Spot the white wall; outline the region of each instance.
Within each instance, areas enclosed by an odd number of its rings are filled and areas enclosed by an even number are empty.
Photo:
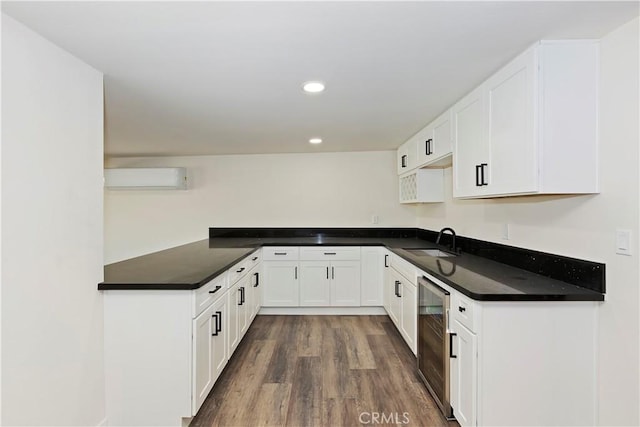
[[[188,191],[105,191],[105,264],[208,237],[208,227],[382,227],[415,226],[415,208],[399,204],[394,152],[377,152],[248,155],[240,156],[210,156],[163,158],[118,158],[108,160],[109,167],[168,166],[186,166],[191,183]],[[370,222],[373,214],[379,215],[379,222],[376,226]]]
[[[102,192],[103,120],[102,74],[3,14],[2,19],[2,260],[2,425],[97,425],[104,420],[103,304],[96,285],[102,278],[102,234],[103,200]]]
[[[637,19],[606,36],[601,42],[600,152],[601,194],[590,196],[572,196],[528,197],[467,201],[451,199],[452,176],[450,168],[446,170],[447,203],[421,206],[418,210],[418,227],[436,230],[450,225],[461,235],[606,263],[607,294],[599,314],[599,425],[640,425],[639,354],[640,329],[639,324],[639,212],[639,108],[638,104],[639,82],[639,21]],[[634,237],[633,257],[615,255],[615,228],[632,229]],[[510,241],[501,240],[503,224],[510,224]]]

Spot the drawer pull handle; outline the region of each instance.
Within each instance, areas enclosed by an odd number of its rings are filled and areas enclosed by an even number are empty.
[[[324,252],[324,255],[336,255],[336,252]]]
[[[388,262],[387,263],[388,257],[390,255],[386,254],[384,256],[384,265],[385,267],[389,267]]]
[[[214,331],[212,334],[212,336],[218,336],[219,329],[219,322],[217,314],[213,314],[212,317],[214,320],[215,318],[215,324]]]
[[[253,256],[252,261],[256,261],[258,259],[257,255],[256,257],[254,257]]]
[[[214,290],[209,291],[210,294],[213,294],[220,290],[223,287],[219,285],[217,286],[216,286]]]
[[[245,300],[245,288],[243,287],[241,287],[238,289],[240,293],[240,301],[238,305],[241,306],[244,304]]]
[[[459,312],[463,313],[464,312],[466,311],[466,308],[461,306],[458,307]]]
[[[452,332],[452,333],[449,334],[449,341],[450,349],[449,347],[450,358],[457,358],[457,355],[454,355],[453,352],[453,337],[457,335],[457,334]]]
[[[235,272],[240,273],[246,269],[243,267],[241,268]]]
[[[487,186],[488,184],[489,183],[485,182],[485,167],[489,166],[488,165],[487,163],[484,163],[480,164],[480,177],[481,175],[480,182],[480,186]]]
[[[257,272],[255,273],[254,274],[255,278],[255,282],[254,287],[258,287],[259,285],[259,273]]]
[[[274,255],[287,255],[287,252],[275,252]]]

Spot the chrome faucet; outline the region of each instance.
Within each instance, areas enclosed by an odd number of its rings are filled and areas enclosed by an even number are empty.
[[[441,229],[438,235],[435,243],[440,245],[440,241],[442,236],[445,231],[450,231],[452,236],[452,242],[450,248],[452,252],[456,253],[459,251],[456,247],[455,241],[456,237],[456,233],[453,229],[449,227],[444,227],[446,228]]]

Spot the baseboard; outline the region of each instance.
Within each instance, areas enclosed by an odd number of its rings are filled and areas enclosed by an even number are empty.
[[[263,315],[385,315],[386,313],[383,307],[377,306],[375,307],[262,307],[258,314]]]

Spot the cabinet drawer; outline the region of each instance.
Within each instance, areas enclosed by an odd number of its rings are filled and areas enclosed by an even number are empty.
[[[299,247],[266,247],[262,249],[262,258],[265,260],[297,260],[299,255]]]
[[[228,270],[229,277],[228,286],[230,287],[247,274],[253,264],[251,260],[252,256],[244,259],[240,262],[235,265]]]
[[[194,291],[192,315],[195,318],[210,305],[219,299],[225,293],[227,286],[228,272],[226,272],[221,275],[211,280],[211,281]]]
[[[452,292],[450,311],[452,314],[454,319],[458,320],[461,324],[467,327],[470,331],[475,332],[475,318],[478,314],[477,305],[473,300],[463,296],[457,292]]]
[[[360,260],[360,247],[330,247],[300,247],[300,259],[313,261],[314,260],[324,261],[325,260],[329,261],[334,260]]]
[[[255,266],[259,264],[262,260],[262,252],[260,249],[248,256],[248,270],[250,270]]]
[[[417,268],[410,263],[396,255],[394,253],[391,257],[391,267],[392,267],[406,278],[415,286],[417,286]]]

